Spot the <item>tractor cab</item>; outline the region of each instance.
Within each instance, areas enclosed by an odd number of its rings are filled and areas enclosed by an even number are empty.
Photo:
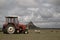
[[[12,17],[8,16],[10,17],[6,17],[6,23],[13,23],[18,24],[19,22],[18,21],[18,17]]]

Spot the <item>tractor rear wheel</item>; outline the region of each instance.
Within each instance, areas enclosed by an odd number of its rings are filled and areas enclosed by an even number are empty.
[[[6,29],[7,33],[10,34],[14,34],[15,33],[15,29],[14,25],[10,24],[9,24]]]

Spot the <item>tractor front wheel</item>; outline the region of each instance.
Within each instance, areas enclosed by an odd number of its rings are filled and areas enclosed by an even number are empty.
[[[25,30],[24,34],[28,34],[29,33],[27,28],[26,30],[25,28]]]

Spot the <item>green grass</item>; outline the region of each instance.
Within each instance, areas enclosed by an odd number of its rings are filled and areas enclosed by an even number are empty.
[[[29,33],[30,34],[2,34],[4,33],[0,32],[0,40],[60,40],[60,30],[41,30],[41,33],[35,33],[34,30],[30,30]]]

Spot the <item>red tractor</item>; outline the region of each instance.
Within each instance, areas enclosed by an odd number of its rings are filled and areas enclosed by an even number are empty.
[[[7,34],[5,33],[9,34],[20,33],[24,33],[28,34],[28,29],[25,29],[28,27],[26,25],[22,24],[19,23],[18,18],[19,17],[9,17],[11,16],[5,17],[6,19],[5,24],[4,22],[3,29],[2,27],[3,33]]]

